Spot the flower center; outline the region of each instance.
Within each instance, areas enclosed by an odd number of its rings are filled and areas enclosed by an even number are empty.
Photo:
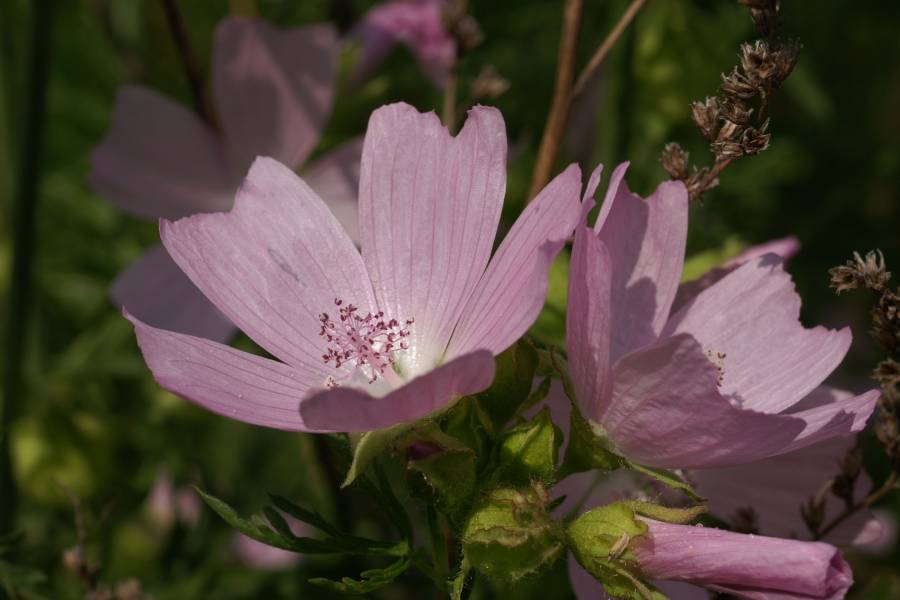
[[[706,353],[707,357],[716,368],[718,372],[717,381],[717,386],[721,388],[724,382],[725,372],[725,360],[727,356],[725,352],[714,352],[711,350],[707,350]]]
[[[356,306],[337,298],[333,301],[339,312],[336,320],[327,313],[320,314],[319,319],[321,324],[320,335],[327,343],[327,353],[322,355],[324,362],[338,368],[348,363],[360,369],[367,377],[369,383],[373,383],[395,363],[395,352],[408,349],[409,328],[414,322],[413,318],[401,322],[393,318],[386,318],[383,311],[362,315]],[[330,376],[326,382],[326,387],[334,387],[339,384]]]

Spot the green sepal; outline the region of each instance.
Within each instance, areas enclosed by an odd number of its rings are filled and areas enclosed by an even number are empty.
[[[529,397],[539,360],[535,348],[528,340],[524,338],[496,357],[496,371],[493,383],[487,390],[476,395],[480,406],[489,417],[495,431],[502,429],[519,410],[521,406]]]
[[[690,485],[674,472],[664,469],[645,466],[626,460],[624,466],[650,477],[672,489],[683,492],[693,500],[701,503],[705,502],[705,498],[698,494]]]
[[[548,408],[544,407],[531,421],[519,425],[502,435],[498,443],[497,467],[494,476],[496,480],[514,484],[527,484],[534,480],[549,483],[554,480],[558,452],[562,441],[562,434],[552,421]]]
[[[408,466],[410,470],[420,473],[432,491],[438,506],[440,510],[449,516],[457,515],[468,506],[476,486],[476,458],[474,452],[468,448],[461,450],[446,450],[419,460],[408,461]]]
[[[449,591],[451,600],[463,600],[463,594],[470,579],[472,568],[467,559],[463,557],[457,573],[450,582]]]
[[[493,490],[476,501],[463,530],[462,539],[465,560],[481,573],[495,579],[512,582],[527,576],[534,575],[550,567],[561,555],[565,547],[565,535],[559,524],[552,520],[546,509],[548,502],[547,492],[538,484],[530,488],[504,488]]]
[[[469,396],[460,399],[444,416],[441,422],[441,427],[444,432],[462,443],[474,451],[479,460],[488,457],[496,432],[491,416],[483,408],[477,396]]]
[[[365,432],[359,436],[353,448],[353,458],[343,483],[341,487],[347,487],[363,473],[370,464],[398,438],[414,427],[416,423],[400,423],[387,428]]]
[[[561,480],[571,474],[591,470],[597,470],[609,472],[626,465],[627,461],[610,449],[608,443],[594,425],[582,416],[575,402],[572,402],[570,417],[570,426],[569,443],[557,478]]]
[[[629,548],[633,539],[645,535],[647,531],[647,525],[637,518],[635,512],[628,502],[621,502],[596,508],[584,513],[571,522],[567,530],[568,543],[577,561],[603,585],[606,592],[614,597],[638,600],[665,600],[664,596],[640,579],[636,571],[633,551]]]
[[[669,523],[680,524],[686,524],[692,522],[699,517],[708,511],[708,506],[704,504],[700,504],[689,507],[682,507],[674,508],[650,502],[635,500],[629,500],[624,502],[635,514],[652,519]]]
[[[385,568],[368,570],[361,573],[361,579],[357,580],[349,577],[344,577],[339,581],[322,578],[311,578],[309,582],[322,587],[343,594],[358,595],[367,594],[377,590],[389,584],[409,569],[411,562],[409,557],[404,556]]]

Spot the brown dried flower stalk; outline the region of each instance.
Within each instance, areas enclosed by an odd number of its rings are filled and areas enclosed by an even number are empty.
[[[739,0],[740,4],[747,6],[760,34],[767,38],[741,44],[738,65],[727,75],[723,74],[720,95],[691,103],[692,119],[708,143],[715,160],[711,167],[689,167],[689,155],[675,142],[667,144],[660,159],[663,167],[673,179],[684,181],[692,199],[700,198],[703,194],[717,185],[719,174],[731,163],[745,156],[759,154],[767,149],[771,140],[767,115],[771,95],[791,73],[798,59],[800,46],[796,41],[786,41],[775,37],[781,22],[778,0]]]

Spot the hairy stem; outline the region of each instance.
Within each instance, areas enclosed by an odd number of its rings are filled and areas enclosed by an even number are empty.
[[[2,403],[0,407],[0,535],[10,532],[13,527],[17,502],[15,482],[11,471],[12,467],[9,436],[10,426],[16,417],[23,386],[22,361],[30,309],[32,260],[34,244],[35,218],[38,203],[43,135],[46,117],[45,111],[52,31],[52,0],[41,0],[33,4],[30,60],[26,101],[21,105],[25,114],[22,132],[23,147],[20,156],[16,194],[12,208],[11,231],[13,242],[5,353],[5,364]]]

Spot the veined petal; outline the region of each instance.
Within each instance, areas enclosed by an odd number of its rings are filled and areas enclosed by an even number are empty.
[[[362,432],[389,427],[396,424],[418,420],[445,406],[457,398],[483,391],[492,383],[495,368],[493,355],[486,351],[477,351],[454,359],[410,381],[381,397],[373,397],[362,388],[340,387],[320,392],[303,401],[299,409],[303,420],[320,431]]]
[[[362,138],[355,138],[341,145],[317,159],[302,170],[302,178],[323,199],[354,242],[359,241],[358,216],[358,203],[360,164],[362,148]]]
[[[145,324],[126,312],[125,316],[134,324],[136,336],[145,360],[160,386],[213,412],[246,423],[293,431],[314,431],[304,423],[298,410],[301,399],[324,379],[322,373],[308,368],[293,368],[285,364],[243,352],[228,346],[191,336],[158,329]]]
[[[526,208],[517,220],[497,250],[465,308],[457,328],[453,334],[446,355],[451,358],[478,349],[487,349],[498,355],[525,333],[538,316],[546,300],[550,264],[570,237],[579,217],[581,183],[580,168],[572,164],[566,171],[554,178]]]
[[[335,298],[356,305],[364,313],[376,310],[374,296],[362,259],[347,234],[320,198],[289,169],[269,158],[260,158],[255,162],[237,195],[232,212],[200,215],[173,222],[161,222],[161,237],[172,258],[213,303],[230,319],[261,346],[283,361],[296,367],[322,364],[326,344],[319,335],[321,325],[318,314],[336,312]]]
[[[805,329],[799,321],[800,301],[789,275],[784,271],[781,258],[770,254],[747,262],[698,295],[671,318],[662,335],[667,336],[684,332],[693,335],[708,352],[723,356],[724,374],[722,392],[741,407],[771,413],[781,412],[795,404],[819,385],[844,358],[852,338],[849,329],[831,330],[821,327]]]
[[[238,17],[224,19],[217,29],[212,64],[212,82],[215,103],[237,172],[243,173],[257,156],[270,156],[295,169],[310,153],[317,143],[333,103],[339,44],[335,30],[329,25],[316,25],[285,30],[276,29],[262,20]]]
[[[632,547],[641,570],[650,578],[688,582],[716,590],[736,593],[739,597],[763,599],[771,598],[820,599],[842,598],[853,581],[852,572],[838,550],[831,545],[819,542],[808,542],[742,534],[706,527],[678,525],[643,519],[649,526],[648,534],[635,539]]]
[[[152,90],[138,86],[124,86],[117,95],[109,131],[104,139],[91,153],[91,171],[88,181],[93,190],[123,210],[142,217],[175,219],[195,213],[225,210],[230,207],[238,181],[231,172],[219,138],[213,130],[187,109]]]
[[[566,320],[566,342],[569,360],[569,371],[582,412],[589,418],[598,422],[609,404],[612,387],[612,379],[610,355],[611,327],[612,262],[605,244],[586,226],[580,225],[576,233],[570,268],[567,315]]]
[[[639,463],[666,468],[708,467],[740,464],[784,452],[805,427],[804,420],[793,416],[773,415],[735,407],[717,391],[718,370],[691,335],[681,334],[630,354],[614,365],[612,401],[599,421],[622,454]]]
[[[881,393],[880,389],[874,389],[855,397],[843,392],[815,392],[787,411],[782,414],[801,419],[806,423],[806,427],[791,445],[789,449],[798,449],[828,438],[848,435],[862,430],[873,412]],[[811,396],[815,404],[808,403]],[[803,410],[796,410],[799,406]]]
[[[811,535],[801,515],[800,506],[818,494],[828,482],[838,474],[840,462],[855,443],[855,436],[844,436],[829,439],[796,451],[744,465],[715,469],[702,469],[691,471],[689,476],[697,491],[708,499],[711,513],[729,523],[741,509],[752,508],[760,534],[788,538],[811,539]],[[824,541],[838,545],[872,543],[879,535],[880,526],[871,511],[866,510],[859,513],[832,532]],[[825,522],[829,522],[844,510],[844,503],[828,493],[825,508]],[[868,492],[872,482],[863,471],[854,486],[859,500]]]
[[[224,343],[234,335],[236,328],[202,293],[170,258],[163,246],[157,245],[143,255],[118,276],[112,285],[111,294],[114,302],[145,323],[163,329],[200,337]]]
[[[362,251],[381,309],[402,319],[415,318],[408,350],[399,358],[405,375],[414,375],[432,368],[443,355],[452,332],[490,257],[504,196],[507,142],[502,117],[495,108],[474,107],[459,135],[452,138],[433,113],[423,114],[407,104],[395,104],[377,109],[370,119],[363,150],[360,191],[360,226]]]
[[[631,192],[623,179],[624,171],[621,165],[613,174],[608,193],[595,229],[608,249],[612,263],[612,286],[611,319],[613,323],[611,353],[613,362],[633,350],[649,345],[656,340],[666,321],[677,290],[683,266],[687,232],[688,198],[686,189],[682,183],[669,181],[660,184],[654,193],[646,200]]]
[[[774,254],[783,258],[786,262],[800,250],[800,244],[796,237],[790,236],[749,247],[720,266],[712,269],[695,280],[682,283],[679,287],[671,309],[674,314],[700,293],[711,286],[743,264],[751,260],[770,254]]]

